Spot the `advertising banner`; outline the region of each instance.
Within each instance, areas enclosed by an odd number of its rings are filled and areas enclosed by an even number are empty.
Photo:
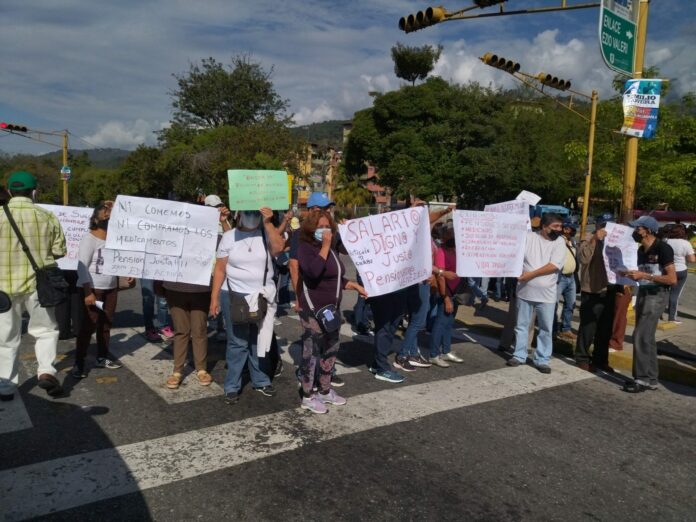
[[[626,81],[623,99],[624,122],[620,132],[625,135],[642,138],[653,138],[656,132],[661,93],[661,79],[646,79]]]

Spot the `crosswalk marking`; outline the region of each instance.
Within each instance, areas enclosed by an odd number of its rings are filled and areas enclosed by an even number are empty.
[[[148,342],[139,331],[133,328],[127,327],[125,328],[113,328],[111,332],[111,352],[132,372],[139,378],[153,391],[165,401],[171,404],[180,403],[222,395],[224,390],[215,382],[208,386],[199,385],[193,372],[184,379],[184,384],[174,391],[165,387],[166,380],[173,370],[172,355],[167,351],[162,350],[160,345]]]
[[[298,409],[285,411],[199,429],[174,435],[81,454],[6,470],[0,472],[0,490],[3,494],[3,515],[10,520],[36,517],[86,504],[160,486],[239,465],[306,446],[459,408],[536,392],[593,378],[591,374],[554,359],[551,364],[554,373],[544,376],[531,367],[507,368],[416,385],[391,387],[385,390],[351,397],[345,407],[332,407],[329,415],[317,416]]]
[[[0,434],[32,428],[33,425],[21,397],[19,392],[16,390],[13,400],[5,402],[0,402]]]

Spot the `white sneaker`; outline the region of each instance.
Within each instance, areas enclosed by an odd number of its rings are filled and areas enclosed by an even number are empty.
[[[449,352],[449,353],[442,355],[442,359],[452,362],[457,363],[463,363],[464,359],[458,356],[452,352]]]
[[[436,356],[438,357],[430,357],[429,361],[432,365],[444,368],[450,367],[450,364],[444,360],[441,356]]]

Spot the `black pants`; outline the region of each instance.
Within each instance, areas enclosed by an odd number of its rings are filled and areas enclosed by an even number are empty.
[[[606,292],[599,294],[581,292],[580,309],[580,322],[575,351],[575,358],[578,363],[591,363],[598,366],[602,366],[608,364],[608,354],[609,342],[611,338],[614,314],[615,289],[611,286]],[[590,356],[590,347],[593,343],[594,347]]]
[[[383,295],[369,298],[367,302],[372,308],[375,325],[374,352],[374,361],[373,366],[378,372],[382,372],[391,370],[391,366],[387,358],[390,352],[395,351],[394,342],[397,329],[405,311],[406,295],[406,290],[403,289],[398,291]]]
[[[59,331],[59,339],[68,339],[72,337],[76,337],[80,331],[83,318],[83,303],[81,299],[79,290],[76,286],[78,276],[76,270],[63,270],[63,274],[69,285],[68,292],[68,298],[62,303],[56,306],[55,310]]]

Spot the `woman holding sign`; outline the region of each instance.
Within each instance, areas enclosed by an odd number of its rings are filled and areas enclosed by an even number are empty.
[[[300,273],[303,281],[303,289],[298,297],[300,304],[300,318],[304,331],[302,338],[303,346],[301,369],[302,400],[301,407],[315,413],[327,413],[326,404],[341,405],[346,404],[346,399],[338,395],[331,387],[331,377],[339,346],[339,332],[341,324],[340,307],[343,289],[352,289],[358,291],[363,297],[367,297],[364,288],[357,283],[345,279],[345,270],[335,246],[336,225],[329,212],[322,210],[309,214],[302,226],[299,241],[297,254]],[[319,393],[313,393],[317,368],[319,369],[318,386]]]

